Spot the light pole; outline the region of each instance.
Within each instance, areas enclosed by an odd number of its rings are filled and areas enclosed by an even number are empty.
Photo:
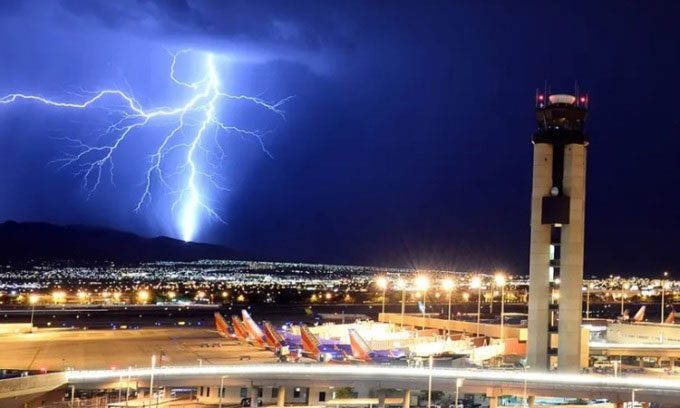
[[[448,297],[448,306],[447,329],[447,340],[450,336],[450,330],[451,310],[451,306],[452,292],[454,288],[455,285],[452,279],[445,279],[443,282],[443,288],[447,291]]]
[[[621,315],[623,318],[624,312],[624,303],[625,295],[624,291],[628,289],[629,287],[630,286],[626,283],[623,283],[621,289]]]
[[[123,375],[121,374],[119,378],[118,397],[117,401],[119,404],[122,400],[122,396],[123,380]]]
[[[663,276],[664,274],[664,279],[662,280],[661,301],[661,316],[660,323],[664,323],[665,317],[665,291],[667,283],[668,272],[664,270]]]
[[[129,366],[128,369],[127,381],[126,388],[126,407],[128,406],[130,393],[130,389],[131,373],[131,366]]]
[[[397,286],[401,289],[402,293],[401,306],[401,328],[403,329],[404,324],[405,306],[405,298],[406,282],[400,277],[397,281]]]
[[[386,290],[388,285],[388,281],[386,277],[382,276],[377,279],[376,283],[379,288],[382,289],[382,313],[384,316],[385,312],[385,304]]]
[[[495,284],[501,288],[501,296],[500,329],[500,338],[502,342],[504,339],[504,290],[506,283],[506,279],[505,275],[501,273],[497,273],[495,276]]]
[[[481,292],[482,284],[480,276],[475,276],[470,283],[470,289],[478,289],[478,301],[477,316],[476,333],[476,337],[479,337],[480,333],[481,315]]]
[[[30,320],[31,332],[33,332],[34,314],[35,310],[35,306],[38,302],[40,299],[40,295],[36,294],[30,294],[29,297],[29,302],[32,306],[31,311],[31,316]]]
[[[635,408],[636,398],[636,394],[635,396],[636,391],[637,390],[633,388],[631,391],[631,407]]]
[[[492,315],[493,315],[493,310],[494,294],[494,290],[493,283],[489,286],[491,286],[490,296],[489,307],[489,314]]]
[[[432,375],[433,361],[433,357],[434,356],[430,355],[428,360],[429,364],[428,385],[428,403],[427,408],[431,408],[431,402],[432,382]]]
[[[156,357],[154,353],[151,358],[151,366],[150,377],[149,396],[150,405],[152,400],[153,402],[153,396],[154,376],[154,372],[156,361]]]
[[[590,318],[590,291],[593,289],[594,285],[591,281],[586,287],[586,319]]]
[[[527,365],[523,365],[524,373],[524,381],[523,392],[524,408],[527,408],[528,406],[527,384],[527,369],[531,367]]]
[[[456,387],[455,398],[454,407],[457,408],[459,407],[459,391],[460,387],[462,387],[464,380],[463,378],[457,378],[456,381]]]
[[[222,375],[224,376],[221,376],[220,386],[219,393],[219,408],[222,408],[223,398],[224,384],[224,380],[226,376]]]
[[[426,302],[426,294],[430,284],[428,276],[423,275],[419,275],[421,276],[416,277],[416,281],[415,281],[417,289],[422,293],[423,302],[422,315],[422,328],[425,329],[425,324]]]

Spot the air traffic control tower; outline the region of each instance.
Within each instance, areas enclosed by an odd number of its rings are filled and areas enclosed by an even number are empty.
[[[534,370],[547,370],[557,353],[557,370],[564,372],[577,372],[580,367],[582,338],[581,333],[585,194],[587,136],[583,132],[587,111],[588,97],[559,94],[548,95],[536,93],[536,116],[538,129],[533,136],[533,175],[531,209],[530,274],[529,290],[527,364]],[[556,331],[558,335],[556,344],[554,337]]]

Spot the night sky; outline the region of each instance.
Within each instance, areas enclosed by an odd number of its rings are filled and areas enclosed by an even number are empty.
[[[229,191],[215,190],[209,198],[225,223],[203,218],[195,240],[223,244],[267,259],[452,268],[463,270],[503,268],[512,273],[528,273],[531,137],[534,130],[534,94],[547,80],[554,92],[573,92],[575,79],[590,96],[585,275],[632,274],[654,276],[666,270],[680,277],[680,189],[680,2],[565,1],[416,1],[410,2],[300,1],[15,1],[0,1],[0,97],[16,91],[66,99],[109,87],[123,88],[148,105],[167,106],[178,100],[178,88],[168,80],[169,52],[187,48],[224,57],[219,72],[229,91],[275,101],[294,95],[285,105],[286,121],[242,107],[229,108],[225,115],[241,125],[271,130],[263,139],[270,158],[252,138],[223,135],[224,162],[217,170]],[[120,149],[112,182],[107,177],[89,198],[74,168],[61,169],[54,161],[74,152],[64,137],[93,140],[110,119],[108,110],[66,111],[24,102],[0,107],[0,220],[43,221],[61,224],[101,225],[148,235],[178,236],[176,218],[162,190],[138,212],[133,211],[144,179],[144,166],[160,130],[148,129]]]

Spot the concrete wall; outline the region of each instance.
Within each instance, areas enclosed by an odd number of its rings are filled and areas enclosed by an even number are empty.
[[[528,327],[529,337],[527,341],[527,363],[535,370],[539,371],[548,369],[548,343],[550,288],[549,264],[550,260],[550,236],[551,226],[541,223],[543,197],[548,196],[552,185],[553,148],[550,144],[540,143],[534,145],[530,228],[531,226],[530,249],[530,273],[528,315]]]
[[[328,401],[335,397],[335,390],[333,387],[319,386],[313,386],[309,387],[302,383],[299,387],[293,386],[264,386],[251,388],[247,385],[225,385],[223,399],[222,401],[224,405],[231,405],[240,404],[243,398],[242,390],[245,390],[245,396],[250,397],[252,392],[255,395],[257,400],[262,402],[262,405],[276,405],[282,402],[286,405],[307,405],[314,406],[323,405]],[[219,403],[219,386],[209,385],[204,386],[198,386],[196,397],[200,403],[209,404],[215,404]],[[359,390],[363,396],[367,396],[367,390]],[[325,401],[320,401],[321,393],[325,393]],[[285,397],[281,400],[279,395],[282,391]],[[298,396],[296,396],[296,389],[300,390]],[[259,391],[261,388],[261,398]]]
[[[0,380],[0,407],[8,408],[14,406],[17,401],[21,401],[20,405],[27,403],[65,385],[66,383],[66,375],[62,373],[54,373],[50,374],[46,374]]]
[[[585,196],[586,146],[579,144],[570,144],[565,146],[564,157],[564,174],[563,183],[564,193],[570,197],[570,206],[569,223],[562,226],[560,266],[560,288],[558,332],[561,341],[558,350],[558,370],[562,372],[579,372],[580,362],[582,337],[581,332],[583,284],[584,226]]]
[[[607,327],[606,338],[608,342],[630,344],[665,344],[680,345],[680,325],[652,324],[638,323],[634,324],[628,323],[609,323]]]
[[[449,330],[453,332],[463,332],[472,335],[476,334],[477,328],[477,323],[467,321],[451,320],[427,317],[423,320],[422,315],[404,315],[403,320],[400,313],[380,313],[378,318],[380,322],[385,322],[412,327],[422,327],[435,328],[444,331]],[[512,326],[506,324],[504,327],[504,337],[509,338],[516,338],[523,342],[527,339],[527,329],[522,327]],[[490,324],[480,323],[480,334],[484,336],[500,338],[500,324]]]
[[[29,323],[4,323],[0,325],[0,335],[8,334],[29,333],[31,332],[32,325]]]

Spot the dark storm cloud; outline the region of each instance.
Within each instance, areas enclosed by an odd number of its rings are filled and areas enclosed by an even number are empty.
[[[234,1],[136,0],[118,1],[96,0],[83,2],[78,0],[62,0],[63,8],[73,15],[91,17],[110,28],[130,29],[139,33],[153,33],[159,35],[190,35],[233,42],[242,42],[264,44],[278,48],[285,47],[306,51],[318,51],[328,49],[349,51],[355,46],[357,21],[348,18],[347,9],[352,7],[350,3],[338,4],[339,8],[331,10],[322,2],[284,1]]]

